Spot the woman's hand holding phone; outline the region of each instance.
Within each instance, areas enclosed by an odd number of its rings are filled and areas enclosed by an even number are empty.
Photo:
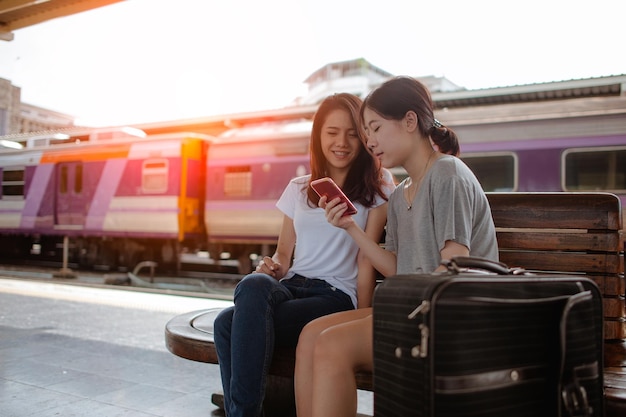
[[[341,203],[345,205],[346,208],[343,214],[345,216],[357,214],[357,210],[356,208],[343,192],[339,186],[329,177],[318,179],[311,182],[311,186],[320,198],[325,197],[327,203],[339,198]]]
[[[335,198],[328,202],[328,196],[321,196],[318,206],[324,209],[327,221],[334,226],[344,229],[347,229],[354,221],[351,215],[346,215],[347,208],[343,202],[339,199]]]
[[[331,178],[326,177],[311,182],[311,186],[320,197],[319,207],[325,209],[327,221],[337,227],[346,228],[353,223],[352,215],[357,213],[357,209]]]

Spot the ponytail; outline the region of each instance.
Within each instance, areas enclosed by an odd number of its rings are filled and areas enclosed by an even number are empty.
[[[459,156],[460,150],[458,138],[456,134],[452,129],[445,126],[435,118],[433,124],[430,129],[429,134],[434,143],[438,148],[441,153]]]

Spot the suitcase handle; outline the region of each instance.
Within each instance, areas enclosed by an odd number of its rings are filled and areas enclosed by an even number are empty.
[[[466,272],[468,268],[480,270],[476,272],[485,271],[495,273],[499,275],[521,275],[527,272],[522,268],[509,268],[506,264],[488,259],[478,257],[456,256],[448,260],[442,260],[441,264],[447,267],[449,271],[456,273]]]

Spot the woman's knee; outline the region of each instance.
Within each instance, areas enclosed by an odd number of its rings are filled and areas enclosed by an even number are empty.
[[[299,336],[297,345],[296,350],[296,358],[308,357],[312,355],[316,342],[316,340],[320,333],[321,329],[313,322],[309,322],[309,323],[305,325],[301,332]]]
[[[320,332],[315,339],[313,355],[315,363],[338,364],[344,364],[349,360],[351,356],[349,351],[351,346],[342,342],[341,332],[336,328],[331,327]]]
[[[277,286],[278,282],[276,279],[268,275],[260,273],[254,273],[246,276],[237,284],[234,293],[234,297],[235,303],[239,297],[240,298],[253,296],[254,297],[262,296],[265,297]]]

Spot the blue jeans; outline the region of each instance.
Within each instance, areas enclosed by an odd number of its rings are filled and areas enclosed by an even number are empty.
[[[219,363],[224,394],[225,409],[227,417],[257,417],[262,415],[262,405],[265,392],[265,382],[275,346],[289,346],[295,348],[302,328],[310,321],[321,316],[354,308],[350,298],[347,294],[331,286],[323,280],[305,278],[297,275],[290,279],[279,282],[267,274],[253,273],[244,277],[236,287],[234,295],[234,307],[225,308],[216,318],[214,324],[214,337]]]

